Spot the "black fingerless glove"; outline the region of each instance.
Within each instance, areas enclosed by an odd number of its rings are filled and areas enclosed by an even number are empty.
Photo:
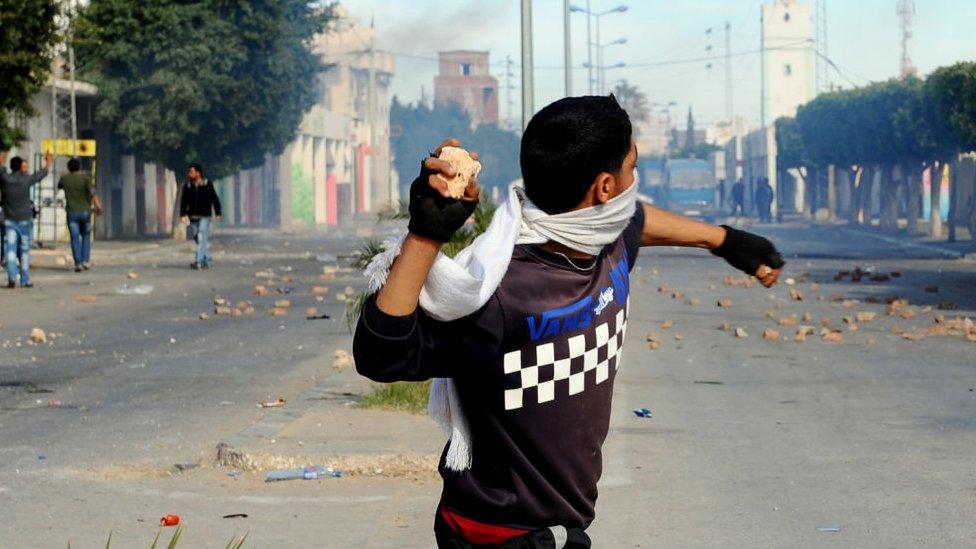
[[[785,263],[773,244],[766,238],[730,227],[726,225],[721,226],[727,230],[727,236],[722,245],[712,251],[713,254],[726,260],[729,264],[751,276],[755,275],[762,264],[774,269],[781,268]]]
[[[479,200],[468,201],[445,197],[431,187],[428,180],[433,172],[422,167],[420,175],[412,183],[409,192],[409,209],[410,217],[408,229],[411,233],[443,242],[448,242],[456,231],[461,228],[474,211]]]

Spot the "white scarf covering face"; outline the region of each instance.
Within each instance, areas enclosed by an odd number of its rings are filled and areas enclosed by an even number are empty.
[[[554,241],[580,252],[597,256],[603,247],[617,240],[634,214],[638,186],[636,181],[626,190],[606,203],[554,215],[547,214],[532,203],[518,180],[510,186],[507,199],[497,210],[487,230],[453,258],[442,253],[438,254],[423,286],[419,301],[420,307],[432,318],[442,321],[450,321],[465,317],[477,311],[491,298],[507,271],[515,244],[539,244]],[[445,465],[451,470],[460,471],[470,468],[472,460],[470,433],[455,384],[451,378],[437,378],[433,381],[428,406],[428,414],[440,424],[450,439]],[[405,235],[385,242],[385,251],[374,257],[365,271],[370,293],[376,293],[385,283],[391,266],[400,252]]]

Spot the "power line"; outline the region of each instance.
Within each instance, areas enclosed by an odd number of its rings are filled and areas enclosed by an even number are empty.
[[[734,52],[734,53],[666,60],[631,63],[627,63],[626,68],[646,68],[700,63],[704,61],[713,61],[746,56],[761,53],[763,48]],[[439,61],[437,58],[408,53],[385,50],[377,50],[394,56],[410,58],[435,62]],[[793,49],[798,46],[811,43],[812,39],[805,39],[775,47],[767,47],[764,51],[784,50]],[[564,65],[534,65],[535,70],[564,70]],[[490,65],[503,67],[507,66],[507,62],[497,62]],[[510,66],[517,68],[520,67],[520,63],[514,63]],[[578,66],[571,69],[580,70],[586,67]]]

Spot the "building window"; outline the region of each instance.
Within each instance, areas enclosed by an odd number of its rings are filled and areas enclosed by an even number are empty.
[[[793,72],[792,70],[792,66],[791,64],[787,64],[785,65],[784,66],[784,74],[787,76],[791,76]]]
[[[461,74],[465,76],[467,76],[471,75],[471,64],[467,63],[464,63],[460,65],[461,70]]]
[[[791,18],[789,12],[786,12],[784,16],[784,22],[789,22]]]

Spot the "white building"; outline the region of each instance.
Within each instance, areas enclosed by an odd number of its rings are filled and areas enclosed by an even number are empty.
[[[815,72],[814,29],[812,11],[809,3],[796,0],[773,0],[773,4],[762,4],[761,9],[761,59],[762,99],[761,126],[766,127],[782,116],[794,117],[798,108],[815,97]]]

